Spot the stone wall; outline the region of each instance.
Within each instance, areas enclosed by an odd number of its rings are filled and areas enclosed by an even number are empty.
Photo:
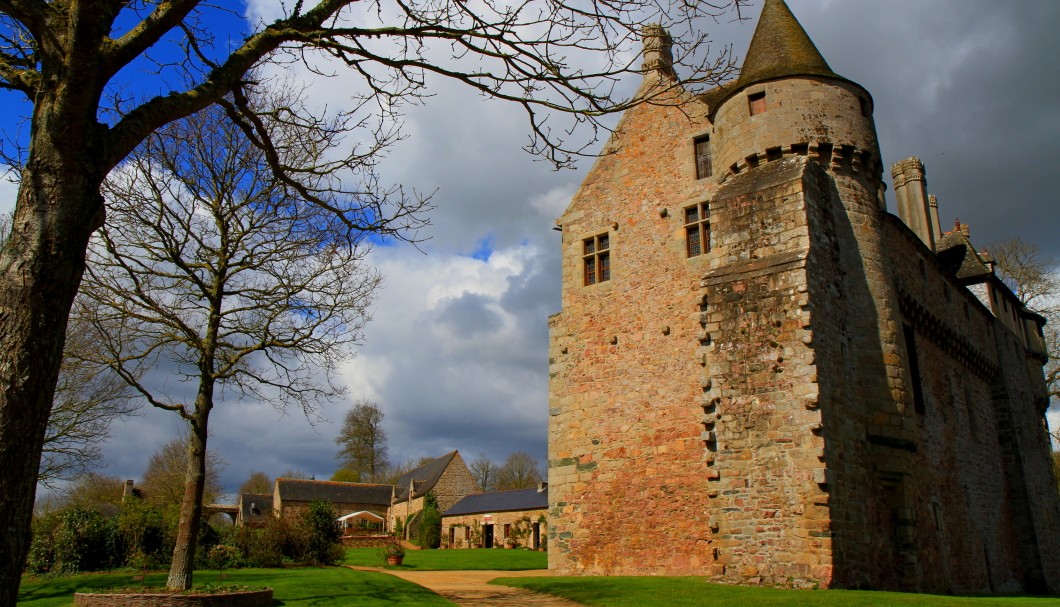
[[[510,543],[515,547],[534,549],[544,546],[546,542],[547,524],[541,519],[547,515],[545,509],[540,510],[469,514],[442,517],[442,537],[443,547],[454,548],[475,548],[486,547],[480,542],[486,525],[494,525],[494,547],[504,547]],[[505,535],[505,529],[511,530],[517,524],[524,525],[528,533],[525,538],[519,539]],[[535,545],[534,527],[537,526],[539,543]],[[480,537],[476,543],[476,535]]]
[[[832,551],[826,475],[816,372],[811,330],[817,310],[811,313],[806,274],[808,246],[807,205],[820,202],[805,192],[804,170],[818,166],[800,157],[770,163],[729,180],[711,201],[712,215],[718,218],[713,264],[703,281],[702,344],[704,371],[703,402],[708,489],[704,503],[710,515],[711,545],[716,564],[709,571],[717,576],[743,581],[810,586],[830,581]]]
[[[562,226],[563,312],[550,318],[549,566],[557,572],[611,574],[700,573],[711,564],[709,514],[702,505],[708,487],[702,431],[697,355],[699,333],[697,295],[706,257],[685,258],[683,217],[684,207],[706,201],[716,185],[713,179],[696,180],[692,137],[709,131],[705,106],[691,100],[688,113],[663,105],[640,105],[625,114],[606,150],[558,223]],[[611,238],[611,280],[586,287],[583,280],[583,239],[606,233]]]
[[[444,512],[468,495],[477,494],[482,492],[459,452],[453,458],[448,466],[442,474],[432,490],[437,499],[439,511]]]

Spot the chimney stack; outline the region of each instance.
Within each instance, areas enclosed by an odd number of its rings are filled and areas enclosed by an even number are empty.
[[[911,157],[896,163],[892,166],[892,174],[900,219],[931,249],[935,249],[935,236],[936,228],[932,225],[931,214],[927,192],[924,166],[917,157]]]
[[[673,77],[672,38],[661,24],[648,24],[642,28],[643,54],[643,69],[645,74],[654,71]]]

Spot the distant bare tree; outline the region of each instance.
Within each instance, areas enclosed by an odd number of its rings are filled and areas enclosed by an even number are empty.
[[[287,469],[276,478],[281,478],[299,480],[315,480],[315,475],[311,473],[301,470]]]
[[[149,459],[140,486],[145,501],[156,506],[167,508],[179,507],[185,499],[187,468],[189,464],[188,458],[189,440],[185,438],[175,438],[163,444]],[[203,491],[203,502],[212,503],[222,492],[220,481],[220,474],[223,469],[222,461],[215,451],[209,449],[205,458],[205,477]]]
[[[375,403],[363,400],[358,402],[346,414],[342,428],[335,441],[341,447],[337,457],[343,463],[344,467],[356,473],[360,482],[376,482],[385,475],[385,471],[389,467],[386,432],[382,425],[384,414]]]
[[[1043,255],[1037,245],[1023,241],[1018,237],[989,244],[988,251],[996,261],[1002,278],[1028,308],[1046,318],[1045,335],[1046,348],[1049,359],[1045,366],[1046,382],[1052,399],[1060,398],[1060,264],[1055,260]]]
[[[527,453],[522,451],[517,451],[510,455],[497,471],[497,478],[495,487],[497,491],[502,491],[531,488],[535,487],[543,480],[537,460]]]
[[[477,458],[470,463],[469,469],[481,489],[485,492],[489,492],[494,491],[497,479],[498,465],[484,453],[480,453]]]
[[[273,491],[273,484],[268,475],[263,472],[257,471],[253,471],[242,484],[239,489],[240,494],[250,493],[255,494],[271,494]]]
[[[56,482],[69,480],[103,466],[102,446],[110,437],[110,426],[113,421],[134,413],[141,404],[132,399],[132,390],[121,378],[109,372],[106,366],[85,358],[94,350],[95,342],[91,328],[75,310],[70,319],[63,359],[42,454],[38,481],[47,487],[54,487]]]

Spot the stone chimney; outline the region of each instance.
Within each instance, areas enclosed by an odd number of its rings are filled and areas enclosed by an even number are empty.
[[[917,157],[911,157],[896,163],[892,166],[892,174],[900,219],[931,249],[935,250],[935,230],[932,225],[927,192],[924,166]]]
[[[673,76],[672,38],[664,27],[660,24],[649,24],[644,26],[641,33],[643,42],[643,70],[645,74],[655,71],[669,76]]]
[[[937,244],[941,239],[941,227],[938,210],[938,203],[936,195],[928,195],[929,207],[929,219],[934,240]]]

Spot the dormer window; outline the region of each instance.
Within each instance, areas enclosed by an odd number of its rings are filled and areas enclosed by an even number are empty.
[[[711,149],[709,136],[704,135],[694,139],[694,148],[696,168],[696,179],[698,180],[711,176],[712,172],[711,155]]]

